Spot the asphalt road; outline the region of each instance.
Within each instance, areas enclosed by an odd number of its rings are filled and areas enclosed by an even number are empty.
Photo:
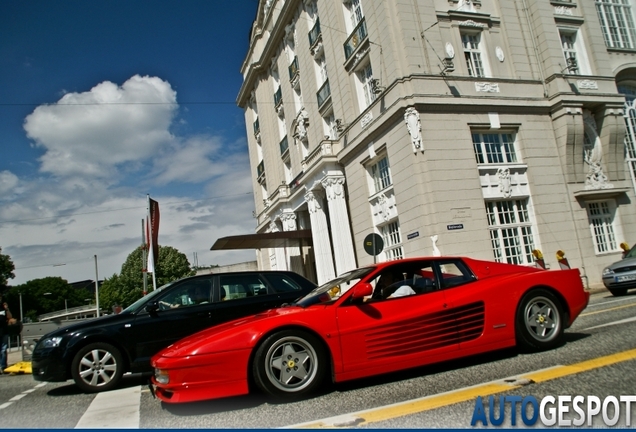
[[[73,428],[77,427],[188,428],[259,428],[321,426],[329,427],[386,428],[470,428],[476,404],[476,396],[465,389],[511,378],[510,389],[499,390],[494,396],[534,396],[539,402],[546,396],[571,395],[596,396],[603,402],[607,396],[636,395],[636,292],[623,297],[613,297],[602,291],[592,296],[589,306],[566,333],[566,343],[557,349],[537,354],[521,354],[513,349],[388,375],[336,385],[309,399],[288,403],[277,403],[260,394],[180,405],[163,404],[154,398],[143,384],[146,379],[137,375],[126,377],[121,389],[98,395],[83,394],[71,383],[37,383],[28,375],[0,376],[0,428]],[[616,423],[620,427],[633,427],[636,423],[636,401],[631,406],[631,424],[627,425],[625,404]],[[596,415],[589,426],[604,426],[602,415]],[[506,405],[504,426],[511,426],[510,406]],[[577,417],[571,410],[564,417],[564,421]],[[480,386],[475,394],[487,395]],[[517,425],[521,423],[519,412],[516,417]],[[550,367],[550,373],[538,372]],[[616,353],[626,353],[618,359]],[[587,361],[601,358],[592,364]],[[532,377],[520,381],[519,377]]]

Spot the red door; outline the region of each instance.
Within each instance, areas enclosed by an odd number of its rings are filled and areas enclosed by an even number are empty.
[[[433,292],[370,302],[356,305],[342,305],[337,312],[337,319],[340,336],[344,374],[336,377],[337,381],[409,368],[454,357],[454,353],[459,348],[455,318],[452,310],[448,307],[444,291],[437,290]]]

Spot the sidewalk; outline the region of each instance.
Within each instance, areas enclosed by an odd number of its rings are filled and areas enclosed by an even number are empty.
[[[7,365],[10,366],[23,361],[22,358],[22,350],[14,347],[9,350],[7,354],[8,354],[7,359]]]

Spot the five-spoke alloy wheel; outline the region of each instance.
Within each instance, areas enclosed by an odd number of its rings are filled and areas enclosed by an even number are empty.
[[[304,331],[287,330],[270,335],[259,347],[254,358],[253,370],[256,383],[264,392],[274,396],[281,397],[307,394],[322,385],[327,367],[323,345],[316,337]]]
[[[518,343],[524,348],[535,351],[550,349],[561,343],[563,337],[564,327],[564,315],[560,302],[550,291],[540,288],[532,290],[525,294],[518,306],[516,328]]]

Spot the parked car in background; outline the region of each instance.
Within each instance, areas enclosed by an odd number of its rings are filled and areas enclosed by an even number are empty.
[[[584,290],[578,269],[549,270],[456,257],[432,257],[391,261],[353,270],[317,288],[294,304],[216,326],[188,337],[162,350],[151,359],[155,372],[151,382],[156,394],[162,401],[172,403],[187,402],[246,394],[255,386],[271,396],[297,398],[332,380],[339,382],[386,373],[514,346],[533,351],[550,349],[562,343],[564,331],[588,304],[590,293]]]
[[[61,382],[72,378],[83,391],[94,392],[114,389],[125,372],[150,372],[150,358],[161,349],[186,336],[211,326],[272,308],[293,301],[314,289],[316,285],[298,274],[285,271],[256,271],[201,275],[178,280],[165,285],[138,300],[120,313],[86,321],[59,329],[47,334],[39,340],[32,354],[32,372],[35,380]]]
[[[624,256],[621,260],[614,263],[604,269],[602,275],[603,282],[606,288],[615,296],[625,295],[629,289],[636,288],[636,245],[634,245]]]

